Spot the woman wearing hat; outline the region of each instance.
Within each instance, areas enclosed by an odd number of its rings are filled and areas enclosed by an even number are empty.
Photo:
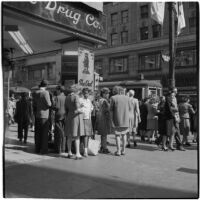
[[[99,111],[97,115],[97,126],[98,134],[101,135],[101,144],[100,153],[102,153],[106,154],[110,153],[110,152],[107,147],[107,135],[110,134],[111,134],[112,130],[111,122],[110,109],[109,96],[110,90],[107,88],[102,88],[101,91],[101,97],[99,101]]]
[[[78,159],[82,159],[82,157],[80,153],[80,136],[84,136],[84,130],[83,115],[83,111],[81,106],[80,101],[79,95],[78,95],[80,91],[77,85],[72,85],[69,90],[69,94],[66,98],[65,105],[66,114],[65,129],[65,133],[67,137],[68,157],[68,158],[72,158],[73,155],[72,154],[71,148],[72,144],[72,139],[75,139],[76,157],[77,161]]]

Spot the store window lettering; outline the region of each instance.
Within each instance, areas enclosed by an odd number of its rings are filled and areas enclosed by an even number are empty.
[[[77,25],[80,21],[81,15],[80,13],[76,12],[75,11],[63,6],[59,5],[58,4],[56,1],[50,1],[46,3],[45,9],[46,9],[52,12],[53,11],[54,11],[58,14],[63,14],[68,18],[72,19],[73,24]],[[87,25],[95,28],[96,29],[101,29],[100,23],[97,20],[92,14],[87,14],[85,18],[86,23]],[[36,1],[31,1],[32,5],[33,4],[39,3]]]
[[[92,87],[93,81],[89,81],[89,80],[84,81],[83,79],[80,79],[79,82],[80,85],[84,87]]]
[[[95,19],[93,15],[89,14],[86,16],[86,22],[89,26],[93,26],[95,28],[100,28],[100,25],[98,21],[96,20]]]

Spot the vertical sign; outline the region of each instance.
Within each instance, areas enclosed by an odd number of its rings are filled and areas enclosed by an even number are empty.
[[[78,85],[80,85],[82,87],[86,87],[93,91],[94,81],[94,52],[90,50],[85,49],[81,47],[79,47],[78,52]]]

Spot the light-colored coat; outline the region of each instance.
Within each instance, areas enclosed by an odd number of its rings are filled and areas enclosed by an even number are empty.
[[[111,113],[111,118],[115,127],[129,127],[129,114],[131,109],[131,105],[130,98],[128,96],[122,95],[116,95],[111,97],[110,109]]]
[[[138,99],[130,97],[132,98],[130,98],[131,104],[131,109],[129,115],[130,119],[130,123],[131,127],[128,128],[136,128],[138,127],[138,123],[141,121],[140,118],[140,112]]]

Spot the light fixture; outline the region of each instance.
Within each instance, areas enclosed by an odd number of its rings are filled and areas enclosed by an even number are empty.
[[[24,53],[29,54],[33,54],[33,51],[22,35],[19,30],[15,31],[8,31],[8,32],[14,40],[20,47],[23,51]]]
[[[78,55],[78,51],[64,51],[64,55],[69,56],[73,56]]]

